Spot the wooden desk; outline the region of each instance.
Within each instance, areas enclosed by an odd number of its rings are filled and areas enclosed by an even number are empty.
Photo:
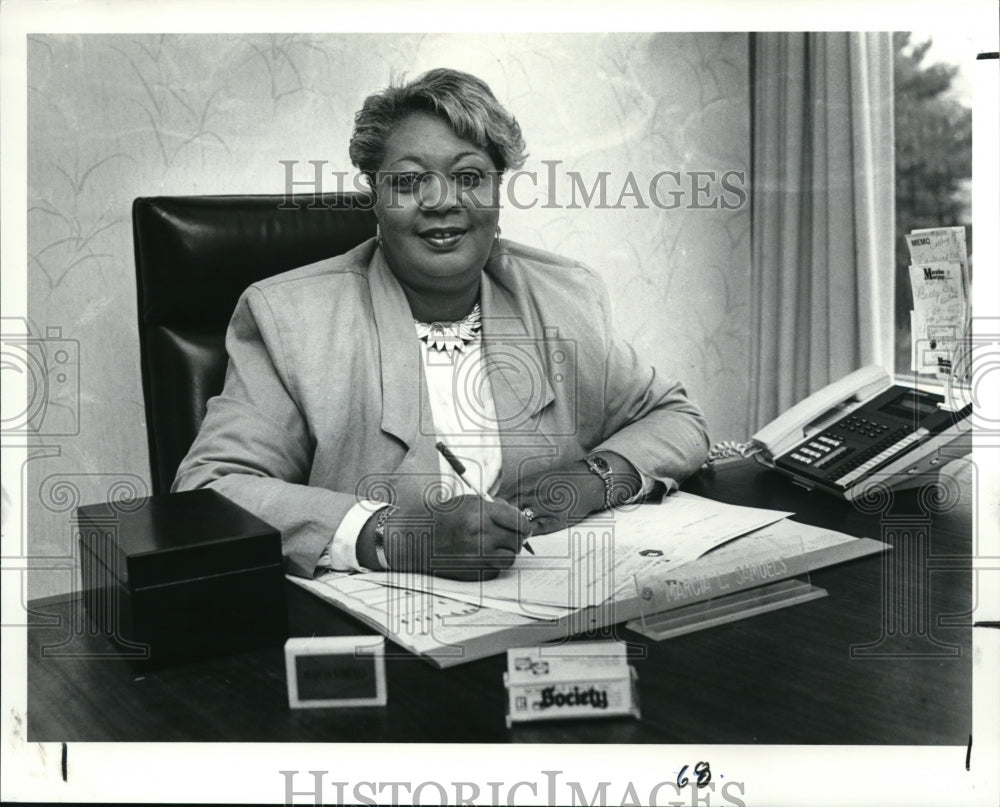
[[[143,673],[116,656],[108,640],[86,633],[79,598],[67,596],[32,602],[28,650],[28,740],[33,741],[589,742],[612,743],[966,744],[971,728],[971,463],[958,461],[947,467],[944,499],[915,491],[894,494],[891,502],[848,504],[797,489],[783,477],[747,462],[696,476],[684,489],[724,501],[796,511],[798,520],[888,542],[895,550],[813,573],[812,581],[830,592],[826,598],[668,641],[654,643],[620,627],[618,636],[629,641],[639,678],[642,720],[618,719],[527,724],[505,729],[504,654],[441,671],[414,657],[392,657],[387,662],[389,705],[384,708],[291,711],[287,706],[283,651],[275,648]],[[363,625],[291,584],[287,586],[291,635],[370,633]]]

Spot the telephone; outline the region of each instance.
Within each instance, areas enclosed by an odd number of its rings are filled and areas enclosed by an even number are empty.
[[[918,475],[936,470],[947,461],[971,451],[971,402],[955,412],[945,407],[945,396],[893,383],[883,368],[872,364],[858,370],[806,398],[759,431],[739,452],[792,477],[793,482],[811,490],[815,489],[852,501],[874,481],[900,489],[924,481]],[[732,443],[721,451],[732,454]]]

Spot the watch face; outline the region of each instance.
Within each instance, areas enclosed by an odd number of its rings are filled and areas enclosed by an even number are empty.
[[[603,457],[599,456],[594,456],[589,458],[589,463],[593,470],[602,476],[609,474],[611,470],[609,465]]]

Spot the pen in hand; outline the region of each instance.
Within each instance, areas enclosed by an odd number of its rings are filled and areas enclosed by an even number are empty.
[[[494,501],[492,497],[487,492],[479,490],[469,479],[466,475],[466,469],[464,465],[444,443],[443,441],[438,441],[436,447],[456,474],[467,487],[478,496],[484,500],[490,502]],[[522,545],[525,550],[534,555],[534,551],[526,540]]]

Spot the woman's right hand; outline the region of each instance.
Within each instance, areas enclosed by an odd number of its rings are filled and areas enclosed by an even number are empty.
[[[512,566],[531,530],[531,524],[517,508],[503,500],[487,501],[475,495],[464,495],[436,504],[429,509],[400,507],[388,516],[385,531],[385,550],[390,569],[430,573],[447,578],[471,581],[494,578]]]

